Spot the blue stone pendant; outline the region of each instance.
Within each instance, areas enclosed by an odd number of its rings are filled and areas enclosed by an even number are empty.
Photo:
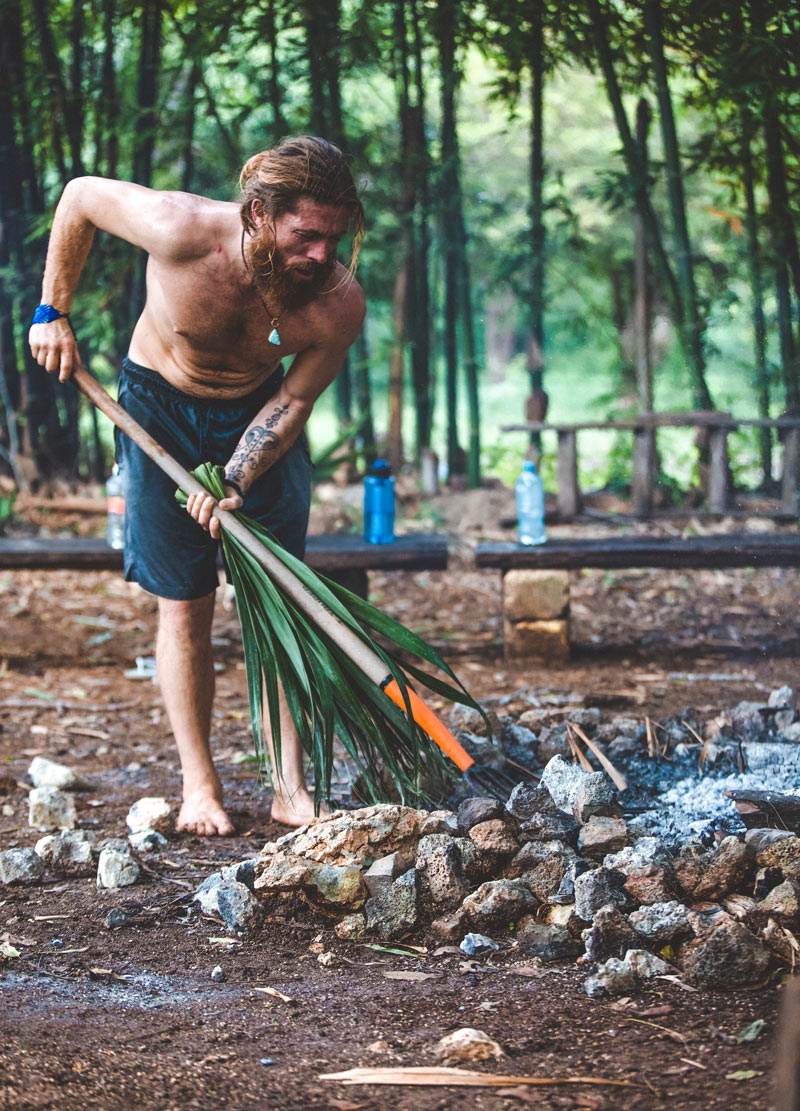
[[[268,337],[268,342],[273,345],[280,346],[281,340],[279,334],[276,327],[273,328]]]

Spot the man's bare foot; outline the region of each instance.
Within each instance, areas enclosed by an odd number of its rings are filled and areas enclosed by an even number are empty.
[[[271,809],[271,820],[294,827],[300,827],[330,817],[330,810],[322,804],[318,814],[315,814],[313,797],[306,789],[301,789],[291,794],[285,789],[275,793]]]
[[[233,834],[235,830],[221,803],[221,799],[211,790],[198,790],[186,796],[176,821],[176,831],[193,833],[205,836],[219,835],[224,836]]]

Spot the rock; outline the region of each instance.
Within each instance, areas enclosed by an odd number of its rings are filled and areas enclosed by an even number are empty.
[[[794,880],[786,880],[771,890],[758,905],[758,909],[768,916],[777,920],[781,926],[795,926],[800,918],[800,885]]]
[[[644,980],[668,974],[670,970],[668,964],[658,956],[645,950],[639,949],[631,949],[626,952],[624,961],[630,968],[636,980]]]
[[[539,922],[530,916],[520,921],[516,936],[519,951],[529,958],[538,958],[546,963],[554,961],[575,958],[581,954],[581,945],[563,925]]]
[[[399,853],[396,852],[380,858],[372,863],[368,869],[362,874],[370,897],[375,897],[381,892],[388,888],[397,876],[404,870]]]
[[[96,835],[92,831],[76,830],[66,830],[57,835],[49,834],[38,841],[35,846],[35,851],[42,859],[47,867],[54,871],[73,876],[87,876],[92,874],[94,870],[93,854],[92,850]]]
[[[481,851],[499,857],[509,857],[516,853],[519,847],[519,843],[509,825],[501,819],[483,821],[472,826],[469,831],[469,837]]]
[[[442,1038],[434,1050],[434,1055],[446,1065],[458,1062],[487,1060],[491,1058],[498,1059],[503,1057],[504,1053],[500,1045],[482,1031],[472,1028],[461,1028]]]
[[[536,754],[540,763],[545,764],[555,756],[560,756],[570,763],[572,758],[572,750],[567,739],[566,726],[563,722],[559,724],[546,726],[541,729],[536,750]]]
[[[641,940],[627,918],[619,910],[616,906],[609,905],[599,909],[595,914],[592,925],[581,933],[585,948],[585,961],[592,963],[601,962],[612,956],[622,958],[628,950],[636,947]]]
[[[645,871],[650,865],[665,866],[671,864],[672,855],[664,843],[655,837],[642,837],[619,851],[608,855],[603,862],[605,867],[621,872],[626,876]]]
[[[416,862],[416,867],[423,881],[424,890],[434,903],[443,905],[459,903],[469,891],[470,885],[466,876],[462,858],[457,839],[441,834],[423,837],[419,840]]]
[[[43,786],[32,789],[29,794],[29,826],[44,832],[57,829],[74,829],[78,820],[74,800],[71,795],[56,788]]]
[[[500,879],[482,884],[475,892],[463,900],[462,909],[474,926],[506,925],[536,908],[538,901],[524,884],[518,880]]]
[[[286,891],[299,890],[316,902],[338,908],[360,909],[369,893],[360,869],[354,864],[339,866],[321,863],[288,853],[276,852],[266,859],[268,863],[260,858],[256,866],[255,891],[265,893],[276,893]]]
[[[793,969],[800,958],[800,944],[792,932],[788,929],[779,925],[774,919],[769,919],[761,935],[764,941],[769,948],[788,968]]]
[[[12,848],[0,852],[0,883],[7,885],[22,885],[29,886],[38,883],[45,873],[45,863],[33,848]]]
[[[568,930],[572,937],[579,938],[585,927],[585,923],[574,913],[574,906],[567,904],[556,904],[548,907],[545,918],[546,924],[561,926]]]
[[[222,867],[221,874],[224,880],[231,882],[236,882],[244,884],[249,890],[254,891],[255,887],[255,870],[256,860],[252,858],[248,858],[241,861]]]
[[[246,885],[235,881],[227,881],[223,880],[217,890],[217,910],[228,931],[235,932],[248,932],[260,919],[262,912],[261,904]]]
[[[478,710],[474,708],[457,704],[452,707],[449,717],[449,727],[454,734],[465,732],[476,735],[487,736],[487,726],[483,714]],[[500,731],[498,719],[494,711],[488,710],[486,712],[493,735],[497,736]]]
[[[532,619],[552,619],[564,616],[569,607],[570,587],[570,576],[568,571],[552,570],[510,569],[503,577],[503,612],[511,622]]]
[[[550,666],[555,666],[565,663],[569,659],[570,648],[568,619],[563,619],[510,621],[506,619],[504,623],[504,632],[503,637],[506,657],[510,659],[520,658],[540,661]]]
[[[341,939],[354,941],[359,940],[364,936],[366,929],[366,915],[359,913],[348,915],[335,924],[334,930],[335,934]]]
[[[458,808],[456,815],[459,833],[465,836],[476,825],[500,817],[504,810],[503,804],[494,798],[482,797],[471,797],[464,800]]]
[[[796,717],[797,706],[794,692],[790,686],[784,686],[771,692],[768,699],[768,706],[775,711],[773,717],[775,727],[781,731],[790,728]]]
[[[800,839],[797,835],[778,830],[764,830],[750,830],[745,839],[745,844],[755,855],[756,863],[761,867],[778,871],[784,879],[795,879],[800,881]]]
[[[542,813],[555,813],[556,807],[552,796],[546,787],[532,785],[528,783],[519,783],[513,789],[506,804],[506,810],[517,822],[522,823],[529,821],[533,816]]]
[[[542,773],[540,785],[547,788],[557,808],[568,814],[573,815],[573,807],[579,786],[589,774],[578,765],[570,763],[561,756],[555,755],[549,760]]]
[[[456,815],[450,811],[434,811],[427,815],[420,827],[420,837],[438,834],[447,834],[455,837],[458,833],[458,825]]]
[[[770,961],[770,950],[742,925],[723,912],[708,932],[684,946],[681,954],[684,975],[696,987],[730,989],[749,986],[761,981],[766,974]]]
[[[352,865],[362,868],[368,867],[373,861],[397,851],[403,852],[412,860],[421,829],[428,816],[427,812],[399,805],[383,804],[352,811],[336,812],[329,818],[317,821],[288,833],[275,842],[265,845],[260,855],[256,870],[258,874],[269,867],[273,857],[279,855],[341,867]]]
[[[223,982],[225,979],[225,974],[223,969],[220,965],[216,965],[212,970],[210,974],[212,981],[217,982]]]
[[[575,853],[559,840],[542,842],[538,841],[527,843],[515,856],[508,870],[510,877],[518,876],[540,901],[546,901],[559,891],[565,876],[576,859]]]
[[[585,921],[592,921],[596,912],[609,904],[623,909],[626,903],[626,897],[622,889],[623,878],[622,874],[603,867],[586,871],[575,877],[574,886],[575,914]]]
[[[591,816],[582,827],[578,839],[578,849],[587,856],[601,858],[622,848],[627,842],[628,835],[626,823],[623,818],[600,816]]]
[[[611,816],[618,812],[618,801],[615,787],[610,778],[603,771],[587,774],[578,787],[572,807],[573,815],[579,823],[584,824],[591,818],[595,816]]]
[[[675,893],[672,871],[655,865],[649,865],[644,871],[627,876],[623,885],[624,890],[633,904],[647,905],[667,902],[674,898]]]
[[[500,949],[500,945],[495,940],[488,936],[477,932],[469,932],[463,938],[459,946],[460,950],[468,957],[487,955]]]
[[[129,835],[128,839],[133,849],[139,852],[154,853],[159,851],[168,845],[168,840],[163,834],[153,829],[148,828]]]
[[[750,862],[750,855],[745,844],[734,836],[728,836],[722,840],[715,851],[710,854],[702,874],[690,894],[697,900],[711,900],[718,899],[735,890],[744,881]]]
[[[128,914],[120,908],[112,908],[106,916],[105,921],[105,928],[112,929],[121,928],[127,924],[129,920]]]
[[[443,915],[433,920],[430,925],[431,932],[438,941],[445,942],[454,942],[463,936],[468,927],[467,915],[459,908],[451,913]]]
[[[27,773],[35,788],[49,787],[64,791],[76,790],[83,786],[82,780],[73,770],[67,766],[37,755],[32,761]]]
[[[557,811],[553,813],[540,813],[534,815],[519,827],[519,838],[522,842],[559,840],[575,845],[580,831],[580,825],[571,815]]]
[[[107,888],[117,888],[134,884],[139,877],[141,870],[140,866],[131,854],[126,841],[109,839],[104,844],[99,856],[96,883],[98,887]]]
[[[731,712],[730,716],[732,729],[735,735],[745,741],[758,741],[766,733],[766,715],[767,707],[765,703],[744,701],[738,704]]]
[[[131,807],[127,815],[126,821],[129,832],[133,834],[149,830],[155,830],[165,836],[174,831],[174,812],[172,806],[163,797],[143,797],[136,801]]]
[[[629,916],[629,921],[637,934],[654,943],[669,943],[690,933],[691,912],[686,906],[674,900],[649,905],[632,912]]]
[[[630,966],[623,960],[619,958],[611,958],[599,966],[595,974],[587,978],[584,984],[584,989],[589,998],[602,998],[608,996],[617,996],[624,995],[634,992],[636,985],[636,981]]]
[[[416,926],[418,918],[417,901],[419,877],[416,869],[412,868],[395,880],[389,888],[376,897],[367,900],[365,906],[367,929],[384,940],[392,940],[403,936]]]

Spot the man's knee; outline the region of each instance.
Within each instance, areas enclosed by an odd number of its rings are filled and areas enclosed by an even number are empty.
[[[183,640],[194,642],[209,636],[213,617],[215,594],[213,593],[202,598],[183,600],[158,598],[159,626],[159,637],[167,636],[171,639]]]

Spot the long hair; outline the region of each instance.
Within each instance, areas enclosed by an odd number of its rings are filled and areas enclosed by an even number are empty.
[[[322,204],[348,208],[353,225],[353,244],[349,272],[354,275],[365,230],[365,215],[350,169],[340,149],[321,138],[305,135],[284,140],[278,147],[266,150],[251,157],[242,168],[239,181],[241,196],[240,210],[243,227],[252,234],[256,229],[252,215],[252,201],[259,200],[266,215],[273,221],[284,212],[295,212],[299,201],[305,197]]]

